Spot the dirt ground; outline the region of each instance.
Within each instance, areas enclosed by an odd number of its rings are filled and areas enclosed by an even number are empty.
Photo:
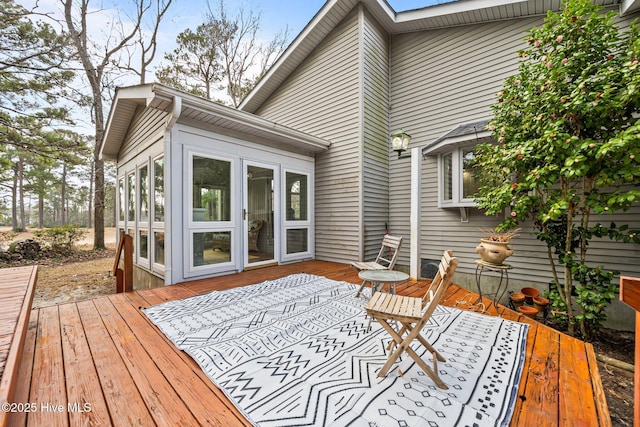
[[[36,308],[93,298],[115,292],[115,279],[112,274],[115,251],[116,232],[112,227],[105,230],[105,244],[108,250],[93,252],[93,230],[88,231],[78,246],[78,251],[72,257],[37,261],[39,268],[38,280],[32,307]],[[633,373],[608,363],[599,361],[599,369],[606,396],[613,427],[633,427],[633,400],[634,394]],[[596,353],[630,364],[634,363],[634,333],[604,329],[600,334],[597,340],[593,343]],[[23,233],[16,239],[21,240],[32,237],[29,233]],[[8,230],[0,227],[0,232]]]
[[[105,228],[105,244],[107,251],[92,251],[94,236],[93,229],[88,229],[77,245],[78,251],[71,257],[52,259],[43,259],[35,261],[38,265],[38,280],[34,295],[33,308],[37,308],[93,298],[98,296],[107,295],[115,292],[115,278],[112,274],[113,265],[115,256],[116,232],[115,228]],[[19,241],[34,238],[30,229],[20,234],[11,241]],[[0,232],[10,231],[10,227],[0,227]]]

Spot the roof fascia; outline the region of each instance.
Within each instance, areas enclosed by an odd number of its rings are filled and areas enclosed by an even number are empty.
[[[481,140],[489,137],[493,134],[487,130],[476,132],[444,138],[435,144],[426,146],[422,150],[422,156],[431,156],[444,153],[449,150],[449,147],[456,146],[462,146],[477,140]]]
[[[455,1],[402,12],[396,13],[395,23],[398,24],[421,19],[437,17],[459,13],[467,12],[501,6],[506,6],[521,3],[525,3],[529,0],[484,0],[464,1]]]
[[[182,98],[183,108],[188,107],[195,108],[201,111],[206,112],[233,122],[242,124],[258,130],[265,131],[277,137],[300,140],[312,148],[312,151],[324,151],[328,149],[330,145],[329,141],[322,139],[268,120],[250,113],[233,108],[162,85],[154,83],[153,92],[161,97]]]
[[[337,12],[345,10],[344,5],[355,7],[359,0],[328,0],[260,80],[252,90],[243,100],[238,109],[254,113],[271,94],[274,89],[270,87],[271,80],[275,78],[276,86],[279,80],[284,80],[289,73],[287,65],[293,60],[293,67],[297,67],[302,60],[294,58],[296,51],[303,46],[311,52],[326,36],[327,28],[326,23],[331,19],[335,20],[332,29],[346,14]],[[360,0],[376,18],[389,34],[395,34],[401,32],[400,25],[410,21],[442,16],[481,9],[527,2],[527,0],[460,0],[455,2],[439,4],[404,12],[397,12],[384,0]],[[309,40],[313,45],[311,49],[305,45]],[[625,0],[629,1],[640,1],[640,0]]]
[[[619,14],[622,16],[631,13],[640,9],[640,0],[622,0],[620,4],[620,9]]]
[[[305,133],[276,123],[243,111],[219,104],[157,83],[117,89],[116,95],[107,124],[107,132],[100,149],[101,156],[110,160],[116,160],[112,154],[104,155],[103,150],[106,142],[110,137],[117,138],[110,134],[111,124],[116,120],[126,120],[131,121],[133,117],[120,114],[120,105],[125,102],[133,102],[139,105],[149,106],[156,100],[170,101],[171,112],[174,116],[179,112],[173,111],[177,99],[181,99],[181,109],[191,108],[214,115],[234,123],[238,123],[243,125],[272,135],[275,140],[280,139],[295,140],[301,142],[312,152],[326,151],[330,145],[329,141]],[[120,135],[115,143],[120,147],[124,141],[124,135]]]
[[[113,137],[111,133],[112,125],[114,121],[123,119],[119,114],[121,110],[120,105],[125,102],[133,102],[139,105],[147,105],[153,97],[152,90],[152,84],[146,84],[142,85],[129,87],[117,87],[114,98],[105,127],[105,132],[103,136],[99,150],[99,158],[107,160],[115,160],[115,156],[110,154],[104,154],[105,144]],[[133,117],[128,118],[129,122]],[[121,145],[122,141],[117,143]]]

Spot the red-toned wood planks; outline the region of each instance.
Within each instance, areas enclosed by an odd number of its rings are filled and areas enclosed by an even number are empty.
[[[68,426],[69,422],[67,414],[67,404],[60,327],[60,321],[57,305],[40,309],[37,331],[36,342],[29,402],[36,404],[36,410],[27,414],[27,425],[36,427],[45,425]]]
[[[637,424],[640,424],[640,278],[624,276],[620,278],[620,299],[636,311],[635,333],[634,380],[634,418]]]
[[[593,387],[593,394],[600,426],[601,425],[606,425],[611,423],[610,413],[606,401],[606,397],[598,367],[598,363],[596,358],[595,351],[592,344],[586,343],[585,345],[591,380],[591,383]],[[640,420],[640,416],[634,419]]]
[[[83,325],[76,305],[72,304],[59,305],[63,356],[64,354],[64,367],[68,405],[67,409],[71,425],[79,425],[83,423],[99,426],[107,426],[111,425],[109,414],[98,376],[87,341]]]
[[[144,314],[138,309],[130,304],[131,300],[122,295],[118,295],[110,298],[115,307],[128,324],[140,343],[145,349],[157,367],[172,366],[171,370],[164,370],[163,374],[184,403],[191,411],[199,423],[207,425],[241,425],[247,422],[235,408],[231,409],[227,406],[230,402],[222,402],[220,394],[215,394],[207,384],[212,384],[208,378],[204,381],[193,373],[194,364],[185,362],[177,352],[183,353],[176,349],[157,328],[150,328],[150,323]],[[209,402],[202,406],[201,402]]]
[[[126,367],[134,381],[156,424],[161,425],[195,425],[197,422],[178,394],[168,382],[163,373],[153,362],[143,346],[113,305],[109,298],[100,298],[93,301]]]
[[[584,342],[560,333],[560,355],[564,365],[560,371],[560,414],[559,425],[587,425],[597,419],[597,414],[587,355],[587,348]],[[580,408],[579,412],[574,410]]]
[[[187,354],[177,349],[146,317],[138,308],[207,292],[251,284],[303,271],[360,285],[356,271],[346,265],[317,261],[310,261],[137,292],[131,292],[53,308],[34,311],[20,368],[21,382],[16,394],[21,400],[41,403],[57,390],[69,402],[92,400],[100,414],[66,414],[60,423],[112,425],[161,425],[170,424],[249,425],[242,415]],[[592,347],[566,336],[566,345],[560,333],[503,307],[489,309],[489,313],[530,324],[522,379],[518,391],[518,397],[511,426],[578,424],[609,426],[610,421],[600,404],[606,408]],[[443,304],[465,308],[465,303],[476,301],[478,295],[452,284],[444,297]],[[398,294],[422,297],[429,281],[411,281],[398,286]],[[59,381],[63,384],[44,393],[38,389],[48,381]],[[585,405],[592,419],[575,415],[583,409],[575,405]],[[10,417],[11,425],[24,426],[24,417]],[[45,354],[50,354],[49,366],[41,366]],[[45,425],[51,425],[58,420],[47,417]],[[36,378],[45,373],[49,379]],[[80,376],[86,370],[86,378]]]
[[[103,394],[108,407],[112,423],[116,425],[142,425],[151,426],[155,424],[137,387],[115,345],[100,315],[92,301],[85,301],[76,304],[82,322],[89,347],[100,382]]]
[[[27,331],[25,338],[24,346],[22,356],[19,362],[20,367],[17,375],[18,379],[14,395],[14,403],[18,402],[22,403],[29,402],[29,394],[32,378],[33,360],[39,315],[39,310],[33,310],[31,314]],[[11,427],[17,427],[26,425],[27,412],[23,411],[20,411],[9,414],[8,425]]]
[[[14,396],[17,385],[17,376],[20,365],[28,327],[32,301],[37,279],[37,266],[20,267],[0,269],[0,402],[14,403]],[[0,410],[0,426],[7,424],[9,417],[8,413]]]

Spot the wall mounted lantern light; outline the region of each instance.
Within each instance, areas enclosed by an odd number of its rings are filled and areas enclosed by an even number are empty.
[[[399,130],[391,135],[391,141],[392,149],[398,153],[398,158],[401,158],[402,152],[406,151],[409,143],[411,139],[411,136],[402,130]]]

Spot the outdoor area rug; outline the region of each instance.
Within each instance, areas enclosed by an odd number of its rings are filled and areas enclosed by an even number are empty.
[[[527,325],[457,309],[439,306],[422,334],[448,361],[438,363],[439,376],[450,388],[442,391],[406,354],[384,379],[376,375],[387,359],[385,348],[391,338],[375,320],[367,333],[368,319],[365,315],[366,298],[354,296],[359,286],[308,274],[297,274],[275,280],[165,303],[144,309],[147,316],[181,349],[188,353],[211,379],[253,424],[261,426],[455,426],[507,426],[512,415],[523,365]],[[417,342],[412,348],[431,366],[431,354]],[[405,373],[401,378],[397,373],[397,367]]]

